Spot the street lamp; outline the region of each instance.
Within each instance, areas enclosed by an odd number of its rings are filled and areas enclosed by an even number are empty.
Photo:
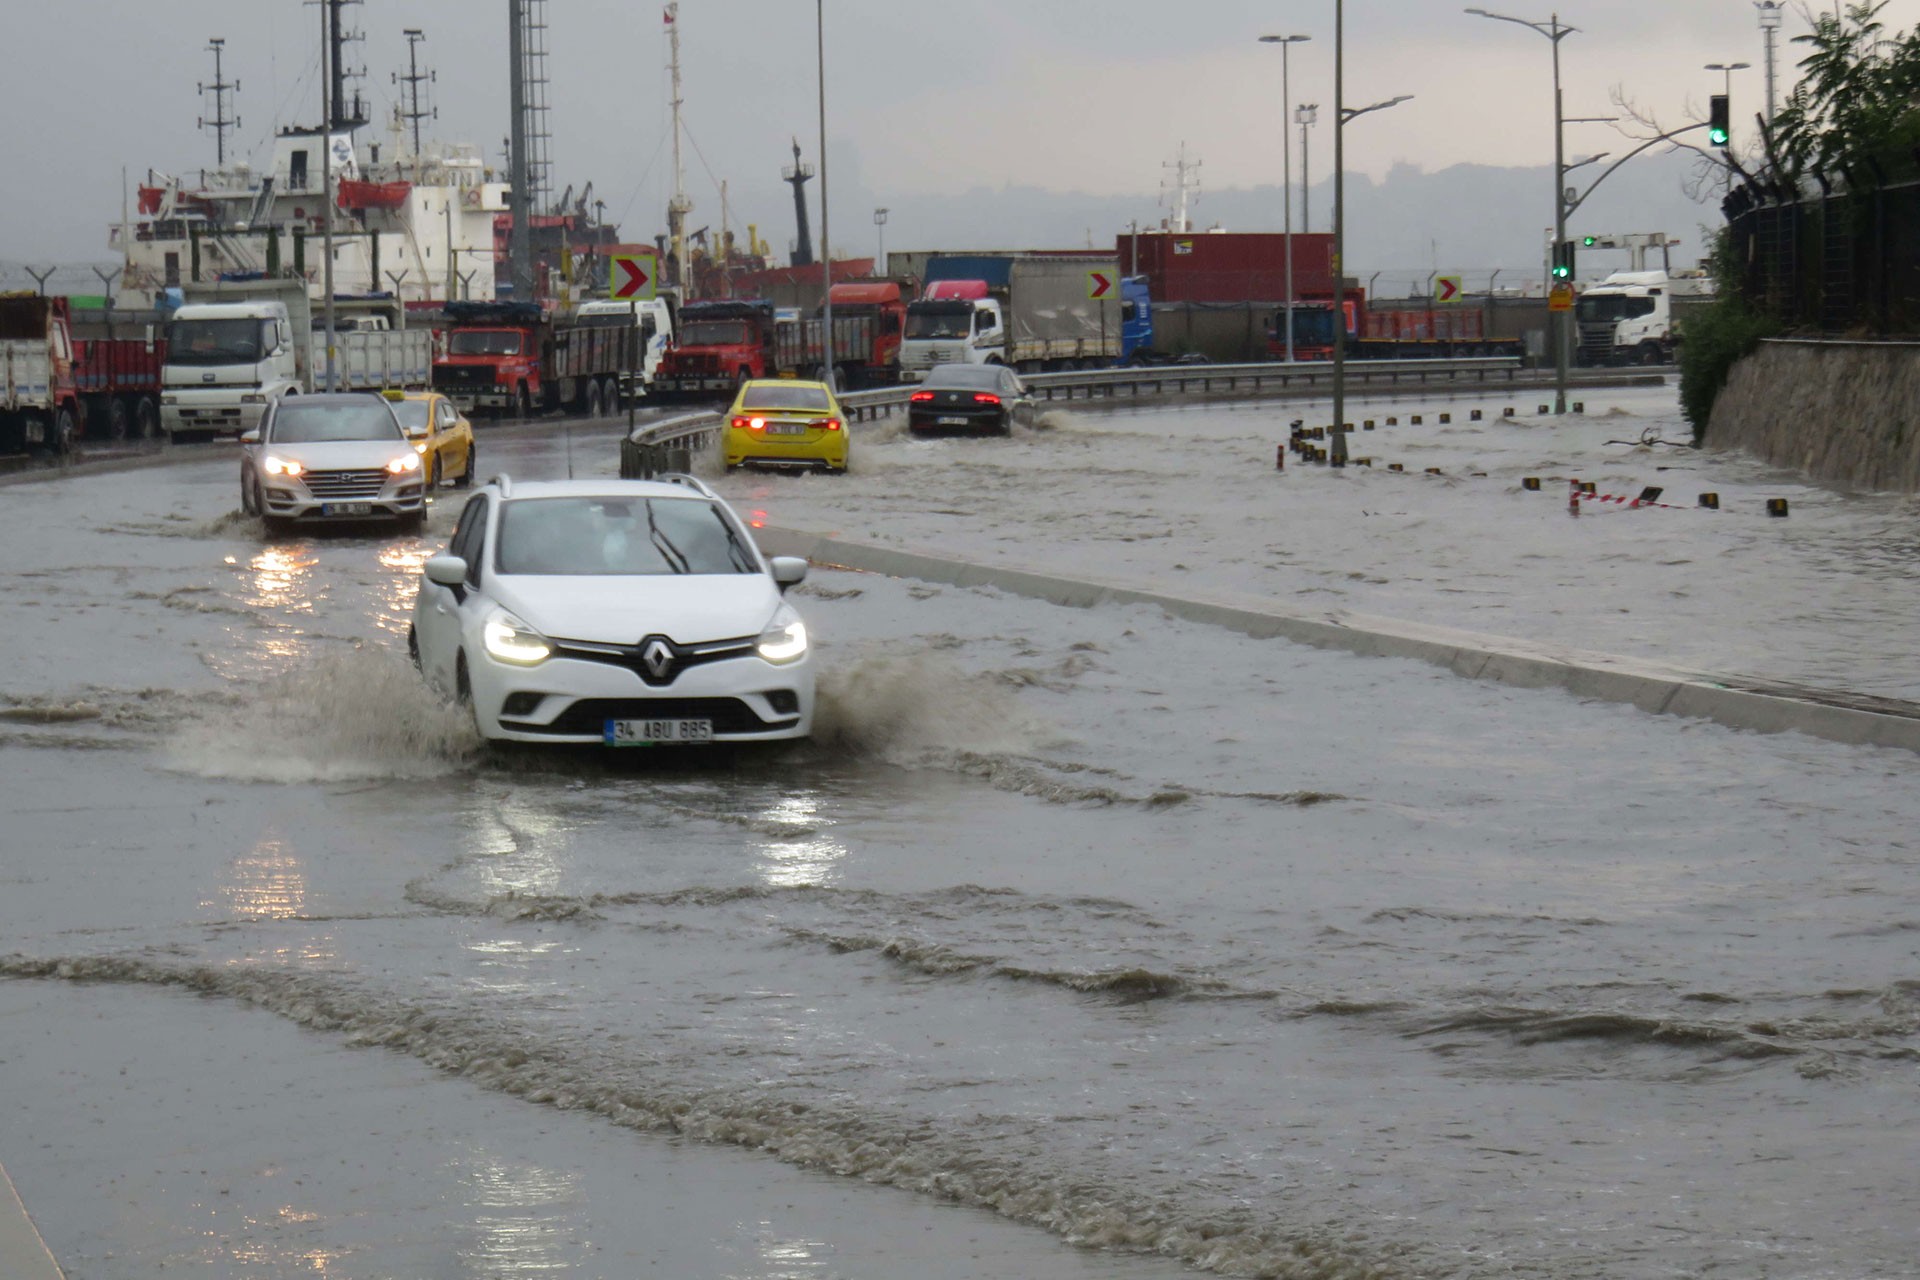
[[[1311,234],[1309,194],[1310,190],[1309,168],[1308,128],[1317,122],[1318,103],[1304,103],[1297,106],[1294,113],[1294,120],[1300,129],[1303,164],[1302,169],[1302,232]]]
[[[1560,41],[1577,30],[1559,21],[1556,13],[1545,23],[1495,13],[1479,8],[1467,8],[1468,14],[1525,26],[1548,38],[1552,47],[1554,132],[1554,200],[1556,245],[1565,242],[1568,201],[1564,181],[1567,168],[1564,161],[1564,124],[1560,68]],[[1568,343],[1569,328],[1565,320],[1566,312],[1552,311],[1550,306],[1549,319],[1555,353],[1556,385],[1555,413],[1563,414],[1567,411]]]
[[[1766,96],[1766,117],[1770,125],[1773,121],[1775,112],[1776,84],[1776,51],[1775,44],[1778,31],[1783,24],[1784,0],[1754,0],[1759,26],[1763,33],[1765,66]]]
[[[1735,71],[1749,69],[1751,64],[1743,62],[1719,63],[1704,64],[1704,69],[1711,71],[1718,71],[1724,73],[1724,92],[1730,99],[1731,95],[1731,74]]]
[[[835,389],[833,314],[831,295],[831,267],[832,263],[829,219],[828,164],[826,131],[824,57],[824,27],[823,0],[816,0],[817,61],[820,149],[819,171],[821,200],[823,296],[822,365],[823,380],[830,393]]]
[[[1393,106],[1410,99],[1411,95],[1402,95],[1364,107],[1350,110],[1344,106],[1344,27],[1343,0],[1335,0],[1334,88],[1335,94],[1333,253],[1333,441],[1329,462],[1336,467],[1344,467],[1348,458],[1344,427],[1345,302],[1344,291],[1344,127],[1351,120],[1361,115]]]
[[[1290,155],[1291,147],[1283,121],[1282,135],[1283,153],[1283,197],[1285,232],[1283,239],[1285,260],[1284,287],[1285,361],[1291,365],[1295,359],[1293,314],[1294,304],[1293,254],[1292,236]],[[1278,44],[1282,54],[1282,108],[1290,99],[1289,72],[1289,48],[1292,43],[1308,41],[1310,37],[1302,35],[1266,35],[1260,37],[1260,42]]]
[[[886,275],[886,261],[884,251],[884,228],[888,219],[889,209],[885,207],[877,207],[874,211],[873,217],[877,230],[876,274],[882,276]]]

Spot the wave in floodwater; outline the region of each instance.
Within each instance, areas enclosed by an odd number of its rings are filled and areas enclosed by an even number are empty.
[[[1008,1134],[987,1143],[968,1128],[811,1095],[804,1104],[774,1087],[721,1087],[675,1079],[669,1066],[646,1053],[608,1042],[555,1043],[551,1035],[489,1009],[454,1003],[420,1004],[338,975],[227,967],[172,966],[137,957],[38,957],[0,956],[0,978],[158,985],[243,1002],[352,1045],[405,1053],[466,1082],[557,1109],[589,1112],[628,1128],[741,1147],[802,1166],[994,1211],[1083,1245],[1125,1252],[1153,1253],[1221,1274],[1300,1280],[1347,1280],[1386,1274],[1427,1274],[1410,1246],[1389,1245],[1357,1228],[1277,1225],[1248,1208],[1185,1200],[1179,1188],[1079,1158],[1066,1163],[1054,1157],[1043,1135]]]
[[[856,755],[904,765],[921,764],[930,752],[963,751],[1001,754],[1031,751],[1053,736],[1046,726],[990,675],[971,675],[950,664],[924,654],[859,656],[830,665],[818,680],[813,737],[820,743]]]
[[[466,712],[435,695],[404,657],[384,649],[362,648],[324,653],[282,679],[240,690],[235,705],[196,715],[172,734],[165,749],[169,765],[181,772],[228,780],[289,783],[442,776],[467,768],[483,748]]]

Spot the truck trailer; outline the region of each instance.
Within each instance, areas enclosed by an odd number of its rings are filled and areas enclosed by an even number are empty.
[[[1345,355],[1358,360],[1524,356],[1525,342],[1521,337],[1500,338],[1487,335],[1484,311],[1472,305],[1432,305],[1416,302],[1397,305],[1367,304],[1363,289],[1349,288],[1342,311],[1345,327]],[[1292,309],[1294,358],[1298,361],[1319,361],[1332,359],[1335,315],[1331,297],[1324,294],[1297,302]],[[1274,359],[1286,358],[1286,309],[1278,309],[1269,316],[1266,331],[1268,356]]]

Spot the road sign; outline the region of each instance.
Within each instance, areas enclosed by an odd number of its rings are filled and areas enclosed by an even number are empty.
[[[1110,270],[1088,270],[1087,275],[1087,298],[1092,299],[1106,299],[1113,296],[1114,289],[1115,273]]]
[[[1574,310],[1574,290],[1570,285],[1562,283],[1554,285],[1549,294],[1549,311],[1554,312],[1562,312]]]
[[[611,255],[610,260],[609,295],[611,299],[652,301],[656,296],[656,258],[652,255]]]
[[[1457,276],[1441,276],[1436,278],[1435,291],[1435,302],[1440,303],[1455,303],[1463,301],[1462,278]]]

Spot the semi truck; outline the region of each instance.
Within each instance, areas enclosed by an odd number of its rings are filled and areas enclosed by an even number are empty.
[[[921,381],[934,366],[947,363],[1004,364],[1026,372],[1113,365],[1122,355],[1121,281],[1117,256],[1035,254],[938,255],[927,259],[921,297],[907,307],[907,326],[899,357],[902,381]]]
[[[285,395],[337,390],[421,389],[428,385],[432,370],[432,339],[428,330],[404,328],[404,309],[390,294],[336,297],[331,350],[324,320],[317,327],[306,281],[297,277],[265,277],[183,285],[185,300],[168,319],[160,401],[160,426],[172,442],[240,435],[257,427],[267,406]]]
[[[72,298],[20,294],[0,297],[0,452],[16,452],[39,446],[64,454],[80,439],[120,439],[151,434],[157,420],[164,343],[156,337],[149,313],[133,313],[115,325],[96,318],[104,313],[76,306]]]
[[[644,327],[627,323],[608,325],[599,317],[556,317],[534,302],[452,302],[447,305],[444,350],[433,362],[432,384],[464,410],[505,411],[525,418],[540,410],[563,409],[595,416],[619,404],[623,374],[630,388],[634,372],[646,369]]]
[[[675,343],[662,363],[658,384],[663,393],[686,396],[730,393],[746,380],[777,376],[819,377],[826,360],[825,317],[782,316],[771,303],[757,300],[710,300],[683,305]],[[889,336],[885,304],[875,301],[869,310],[853,306],[849,315],[835,309],[832,328],[832,354],[837,386],[853,386],[891,378],[899,342]]]
[[[1363,289],[1348,289],[1341,312],[1345,327],[1345,355],[1356,360],[1523,356],[1526,348],[1522,337],[1500,338],[1487,335],[1484,313],[1479,307],[1414,303],[1403,305],[1368,305]],[[1292,308],[1294,358],[1300,362],[1332,359],[1336,311],[1328,294],[1297,301]],[[1271,313],[1266,328],[1268,357],[1285,359],[1286,309]]]
[[[1703,270],[1673,270],[1617,271],[1584,292],[1574,301],[1577,332],[1576,360],[1582,364],[1658,364],[1672,361],[1688,312],[1711,304],[1714,284]]]

